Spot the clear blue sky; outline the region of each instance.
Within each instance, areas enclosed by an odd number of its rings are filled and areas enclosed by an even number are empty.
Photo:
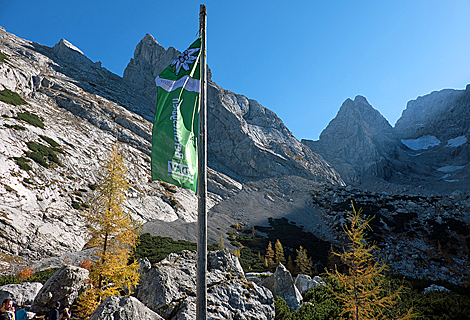
[[[208,62],[213,74],[213,80],[222,87],[256,100],[277,114],[298,139],[306,138],[316,140],[321,132],[334,117],[345,99],[362,95],[394,125],[408,101],[436,90],[447,88],[463,89],[470,80],[470,0],[426,0],[354,1],[350,0],[296,1],[260,0],[252,1],[207,0],[208,20]],[[104,67],[121,76],[139,41],[149,32],[165,47],[173,46],[182,52],[195,39],[198,28],[199,2],[186,0],[175,1],[69,0],[56,1],[0,0],[0,26],[20,37],[50,46],[65,38],[79,48],[93,61],[101,61]]]

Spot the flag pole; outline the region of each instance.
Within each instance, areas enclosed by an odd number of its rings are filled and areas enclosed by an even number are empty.
[[[206,124],[207,118],[207,88],[206,53],[206,6],[201,3],[199,16],[201,43],[200,77],[201,85],[200,90],[199,111],[200,117],[199,122],[198,155],[198,183],[197,187],[198,199],[198,229],[197,258],[197,291],[196,320],[207,320],[207,282],[206,278],[207,268],[207,210],[206,201],[207,185],[206,187],[207,175],[206,171],[207,163],[207,128]]]

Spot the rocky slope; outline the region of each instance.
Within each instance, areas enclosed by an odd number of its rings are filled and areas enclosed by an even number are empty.
[[[63,39],[52,48],[16,37],[0,27],[0,91],[18,93],[26,102],[16,106],[0,100],[0,225],[0,247],[3,252],[35,260],[82,249],[87,240],[80,214],[92,193],[92,186],[99,181],[99,166],[114,143],[120,142],[126,159],[131,186],[125,208],[137,219],[143,222],[145,231],[161,231],[161,235],[168,235],[193,240],[197,201],[194,193],[184,189],[170,189],[157,182],[150,182],[149,159],[153,105],[151,94],[146,97],[128,83],[135,79],[149,80],[166,58],[171,60],[172,48],[159,56],[159,46],[151,36],[146,36],[136,50],[135,56],[126,70],[125,80],[101,67],[100,62],[92,62],[77,48]],[[276,115],[253,100],[229,92],[211,83],[209,91],[209,121],[211,137],[209,141],[209,209],[214,210],[216,205],[239,195],[248,203],[263,201],[278,204],[260,210],[258,218],[247,213],[250,219],[262,220],[269,216],[288,214],[300,208],[311,215],[316,214],[303,198],[292,200],[291,194],[294,189],[305,189],[315,181],[326,183],[343,184],[342,180],[327,162],[296,140]],[[239,214],[238,208],[222,205],[216,211],[210,211],[209,241],[217,242],[220,236]],[[292,189],[283,188],[267,197],[268,191],[261,191],[267,178],[273,189],[278,188],[274,181],[285,175],[292,175],[291,181]],[[49,154],[40,155],[38,148]],[[141,76],[148,71],[152,76]],[[291,208],[287,205],[292,202],[296,205]]]

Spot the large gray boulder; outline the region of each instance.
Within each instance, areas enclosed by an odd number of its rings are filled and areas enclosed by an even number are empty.
[[[25,282],[18,284],[10,284],[4,285],[0,287],[0,302],[7,298],[13,299],[14,303],[18,305],[31,305],[40,290],[43,286],[42,283],[36,282]]]
[[[326,286],[326,283],[318,276],[316,276],[312,279],[310,276],[302,274],[298,274],[296,278],[295,279],[295,285],[298,290],[303,294],[311,289],[315,287],[322,286]]]
[[[276,269],[275,273],[271,276],[261,281],[259,285],[267,288],[271,291],[274,296],[283,298],[291,310],[297,310],[302,305],[303,299],[301,294],[295,285],[292,277],[289,271],[280,263]]]
[[[208,319],[274,319],[274,300],[270,291],[245,280],[243,272],[237,257],[226,250],[215,252],[209,252],[208,257],[208,271],[207,280],[208,294],[207,298],[208,308]],[[194,319],[196,311],[196,252],[182,251],[170,255],[141,277],[141,285],[136,292],[136,297],[148,307],[162,316],[166,319],[185,320]]]
[[[110,296],[103,301],[92,314],[88,320],[157,320],[164,319],[156,313],[148,308],[135,297],[126,296],[124,297]]]
[[[32,308],[32,312],[42,312],[46,311],[55,305],[58,300],[63,306],[70,306],[76,301],[79,295],[85,291],[86,287],[86,281],[89,275],[89,271],[83,268],[67,265],[65,265],[55,272],[47,281],[41,289],[34,300]]]

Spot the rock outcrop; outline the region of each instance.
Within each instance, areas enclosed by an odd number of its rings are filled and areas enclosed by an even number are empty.
[[[315,287],[322,286],[326,286],[326,283],[318,276],[316,276],[312,279],[310,276],[302,274],[298,274],[296,278],[295,279],[295,284],[296,288],[300,291],[301,294],[303,294],[311,289]]]
[[[246,281],[237,257],[225,250],[215,252],[210,252],[208,256],[207,296],[208,302],[208,319],[274,319],[274,300],[270,291],[253,283]],[[142,285],[136,290],[136,297],[148,307],[162,316],[166,319],[194,319],[196,310],[196,252],[183,251],[176,254],[171,254],[142,276]]]
[[[66,265],[55,272],[47,281],[35,297],[32,307],[32,311],[37,313],[46,311],[55,306],[55,303],[59,301],[62,306],[70,306],[75,303],[79,295],[85,291],[86,287],[86,282],[89,274],[88,270],[78,267]]]
[[[42,283],[36,282],[25,282],[18,284],[10,284],[4,285],[0,287],[0,302],[7,298],[12,298],[15,304],[20,306],[23,305],[32,305],[35,298],[40,290],[43,286]]]
[[[275,297],[280,297],[284,299],[291,310],[296,311],[302,304],[303,300],[302,296],[300,292],[295,285],[292,276],[285,266],[280,263],[277,267],[274,274],[262,280],[258,285],[263,286],[269,289]]]
[[[165,319],[163,318],[148,308],[137,299],[130,296],[120,297],[114,296],[110,296],[103,301],[93,313],[88,320],[161,320]]]

